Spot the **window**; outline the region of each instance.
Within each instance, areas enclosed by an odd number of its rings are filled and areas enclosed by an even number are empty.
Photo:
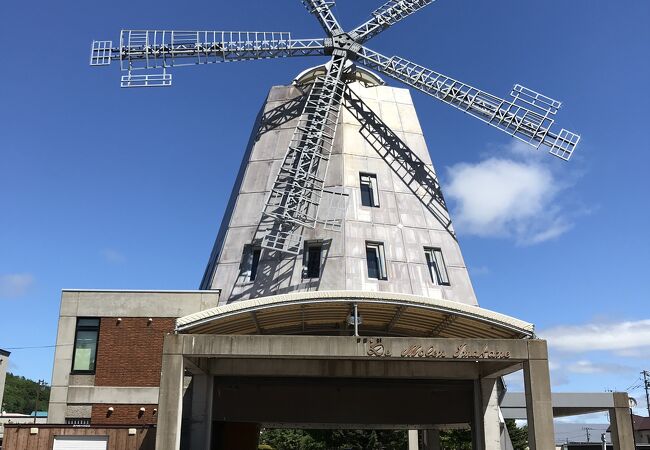
[[[425,248],[425,254],[431,278],[434,283],[440,285],[450,285],[447,269],[444,260],[441,249],[437,248]]]
[[[71,425],[74,427],[90,427],[90,418],[66,418],[65,421],[66,425]]]
[[[303,257],[303,278],[319,278],[321,270],[322,246],[322,242],[306,242]]]
[[[98,318],[78,318],[77,320],[74,347],[72,373],[82,373],[91,374],[95,372],[96,356],[100,319]]]
[[[379,194],[377,186],[377,179],[376,175],[371,174],[367,174],[361,173],[360,176],[361,201],[363,206],[375,207],[379,207]]]
[[[75,450],[79,449],[90,450],[106,450],[108,447],[108,436],[103,436],[99,435],[95,436],[85,436],[54,436],[52,450]]]
[[[242,255],[242,260],[240,266],[240,276],[244,277],[249,281],[253,281],[255,280],[260,258],[261,252],[261,246],[254,244],[245,244]]]
[[[366,255],[368,271],[368,277],[371,278],[381,280],[386,280],[387,278],[386,264],[385,260],[384,247],[382,243],[366,242]]]

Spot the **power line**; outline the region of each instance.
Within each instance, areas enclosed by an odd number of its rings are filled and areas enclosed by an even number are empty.
[[[6,350],[15,350],[34,349],[53,348],[58,347],[55,345],[48,345],[44,346],[36,346],[16,347],[5,347]],[[73,344],[64,344],[62,345],[58,345],[59,347],[60,346],[71,345]]]
[[[641,373],[643,375],[643,379],[646,397],[646,401],[648,412],[648,417],[650,417],[650,395],[649,391],[650,387],[650,381],[648,380],[648,376],[650,376],[650,374],[647,370],[643,370]]]
[[[642,386],[640,385],[644,382],[643,381],[640,376],[630,385],[623,391],[631,391],[629,390],[634,389],[638,386]]]

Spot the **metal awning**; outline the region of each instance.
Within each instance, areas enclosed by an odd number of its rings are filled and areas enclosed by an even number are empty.
[[[249,334],[290,335],[299,334],[348,335],[353,333],[353,327],[348,324],[348,319],[356,303],[361,320],[358,333],[367,336],[402,336],[425,337],[476,338],[528,338],[534,336],[534,326],[529,323],[479,307],[452,301],[419,296],[381,292],[351,291],[317,291],[277,295],[236,302],[196,313],[176,319],[176,331],[180,333],[245,335]]]

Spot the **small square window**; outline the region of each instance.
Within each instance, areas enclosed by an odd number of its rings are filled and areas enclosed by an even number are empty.
[[[303,278],[319,278],[321,274],[322,252],[322,244],[319,242],[306,242],[303,257]]]
[[[425,255],[432,282],[438,285],[450,285],[449,279],[446,266],[441,249],[437,248],[425,248]]]
[[[249,281],[254,281],[256,277],[258,267],[261,254],[261,247],[256,244],[245,244],[242,255],[242,260],[240,266],[240,275]]]
[[[75,337],[73,354],[72,373],[89,374],[94,374],[96,367],[96,360],[98,337],[100,322],[100,318],[78,318],[77,320]]]
[[[387,280],[386,262],[385,259],[384,246],[382,243],[368,242],[366,244],[366,256],[368,272],[368,278],[382,280]]]
[[[377,185],[377,179],[376,175],[370,174],[360,173],[360,180],[361,200],[362,206],[375,207],[379,207],[379,193]]]

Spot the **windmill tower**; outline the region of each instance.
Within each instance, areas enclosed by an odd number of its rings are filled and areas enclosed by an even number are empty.
[[[361,65],[413,87],[535,147],[546,146],[551,154],[568,161],[580,137],[566,130],[550,131],[561,103],[517,84],[505,100],[397,56],[387,57],[364,46],[367,41],[409,15],[430,4],[433,0],[392,0],[372,12],[372,18],[351,31],[344,31],[330,9],[333,2],[322,0],[304,0],[305,7],[321,22],[326,38],[294,39],[289,32],[257,32],[122,30],[118,48],[110,41],[93,41],[90,65],[107,65],[116,59],[124,72],[121,87],[171,86],[173,67],[255,59],[330,55],[329,63],[303,72],[290,87],[273,87],[260,113],[200,288],[222,290],[222,303],[296,291],[331,290],[386,291],[435,297],[477,305],[445,203],[408,91],[385,86],[384,81]]]
[[[176,450],[180,447],[183,381],[187,368],[197,378],[196,401],[203,409],[192,411],[193,436],[201,441],[196,448],[208,448],[211,431],[226,437],[228,423],[248,422],[247,434],[255,446],[259,423],[287,423],[314,426],[350,424],[376,413],[365,426],[417,425],[430,428],[442,424],[471,423],[476,448],[499,448],[498,377],[523,367],[528,390],[537,389],[529,407],[530,439],[540,449],[553,448],[552,413],[545,342],[520,341],[534,337],[533,325],[479,308],[409,91],[384,85],[383,75],[395,79],[533,146],[548,148],[550,154],[567,161],[581,138],[573,132],[552,130],[561,103],[517,84],[505,100],[398,56],[387,57],[364,46],[367,41],[434,0],[392,0],[372,12],[372,18],[349,32],[343,30],[331,10],[331,0],[302,0],[325,30],[326,38],[294,39],[289,32],[122,30],[118,47],[110,41],[94,41],[90,61],[94,67],[120,61],[122,87],[167,87],[172,85],[172,67],[297,56],[330,56],[329,62],[301,72],[291,85],[272,87],[258,117],[201,285],[202,290],[221,289],[220,306],[176,319],[176,334],[166,336],[171,353],[163,355],[157,447]],[[435,380],[437,387],[422,386],[411,398],[423,401],[419,417],[415,408],[372,406],[377,393],[357,384],[351,397],[345,395],[346,381],[374,366],[378,370],[362,380],[389,378],[395,406],[403,403],[399,391],[411,385],[403,369],[417,358],[431,362],[424,376]],[[292,393],[321,392],[319,408],[294,411],[264,410],[263,405],[277,405],[278,386],[273,383],[262,402],[263,378],[250,379],[252,372],[261,377],[294,376],[284,386]],[[302,360],[322,384],[296,387],[303,381]],[[365,413],[353,414],[362,402],[340,406],[358,397],[367,399]],[[328,401],[335,411],[328,417],[319,414]],[[236,378],[221,385],[215,373]],[[454,418],[449,413],[451,403],[460,405]],[[240,358],[242,366],[218,364]],[[321,370],[339,367],[339,375]],[[213,388],[221,397],[213,403]],[[329,383],[341,383],[328,392]]]

